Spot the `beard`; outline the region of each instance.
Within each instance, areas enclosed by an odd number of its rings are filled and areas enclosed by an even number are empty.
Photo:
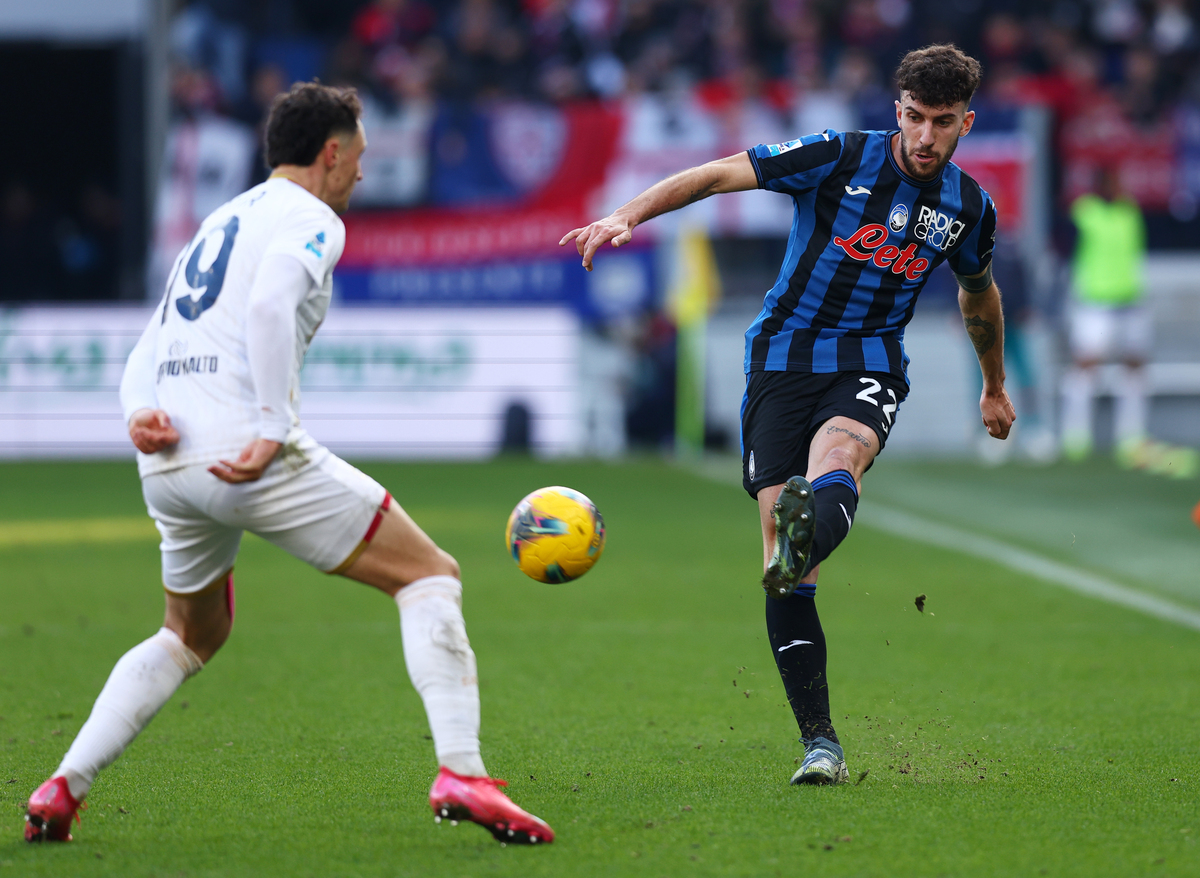
[[[949,146],[944,156],[939,159],[932,167],[923,167],[914,160],[910,151],[910,147],[902,130],[900,134],[901,142],[901,157],[906,173],[910,176],[918,180],[926,181],[935,179],[950,161],[957,147],[958,140],[957,136]],[[925,155],[932,154],[925,151]]]

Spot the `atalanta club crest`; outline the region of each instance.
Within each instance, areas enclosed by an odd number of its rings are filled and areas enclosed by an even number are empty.
[[[899,204],[894,207],[889,216],[889,225],[892,231],[898,233],[902,231],[906,227],[909,217],[909,213],[905,204]]]

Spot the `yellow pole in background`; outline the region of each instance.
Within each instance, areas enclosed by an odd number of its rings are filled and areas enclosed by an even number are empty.
[[[706,334],[708,317],[719,301],[721,293],[720,280],[710,240],[706,232],[697,228],[682,229],[676,239],[671,283],[667,299],[667,311],[677,329],[676,343],[677,351],[675,440],[676,454],[694,458],[702,453],[704,445],[706,404]]]

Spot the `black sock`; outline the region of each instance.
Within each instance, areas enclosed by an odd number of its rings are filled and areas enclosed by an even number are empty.
[[[839,744],[831,722],[826,671],[827,653],[825,639],[813,597],[795,594],[783,600],[766,599],[766,618],[769,642],[803,739],[811,740],[819,736]]]
[[[807,569],[811,570],[827,558],[849,533],[858,502],[858,491],[853,477],[847,470],[838,470],[821,476],[813,481],[816,520],[812,551]]]

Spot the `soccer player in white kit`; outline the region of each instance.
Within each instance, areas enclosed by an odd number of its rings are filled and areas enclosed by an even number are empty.
[[[120,396],[138,459],[146,504],[160,531],[166,610],[162,629],[121,657],[59,768],[28,799],[25,839],[70,841],[70,824],[99,771],[117,758],[187,678],[200,671],[228,638],[234,617],[233,568],[243,530],[249,530],[312,565],[379,588],[399,604],[405,663],[427,711],[439,767],[429,798],[436,817],[477,822],[503,842],[548,843],[555,837],[548,824],[511,803],[483,767],[478,736],[480,712],[475,660],[461,614],[460,566],[425,534],[378,483],[320,446],[298,425],[299,375],[305,353],[329,306],[333,271],[344,247],[343,213],[361,173],[360,158],[367,144],[355,91],[304,82],[275,99],[265,132],[270,179],[214,210],[176,261],[163,300],[128,360]]]

